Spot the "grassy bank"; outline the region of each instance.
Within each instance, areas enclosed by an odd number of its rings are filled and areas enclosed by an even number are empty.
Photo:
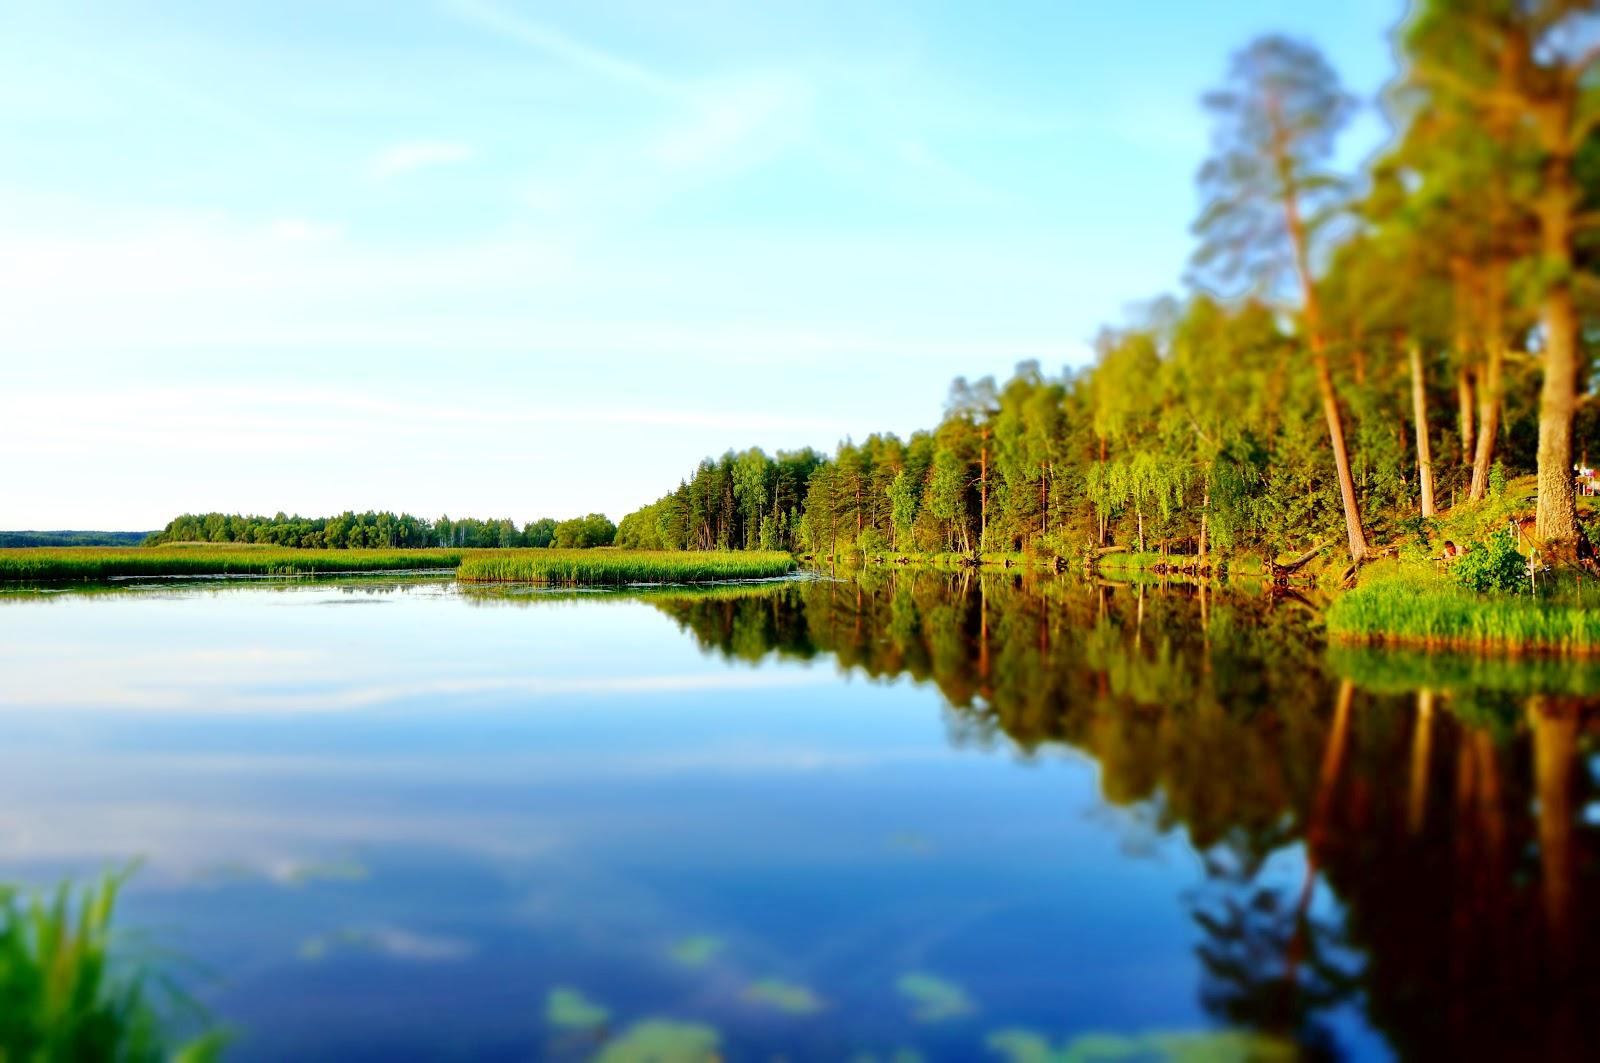
[[[778,552],[645,551],[617,550],[529,550],[513,552],[497,552],[464,559],[456,573],[462,582],[516,582],[576,585],[616,585],[632,583],[687,583],[772,577],[790,573],[796,565],[790,554]]]
[[[455,568],[468,551],[452,549],[378,550],[303,550],[271,547],[198,545],[149,548],[35,548],[0,550],[0,582],[37,582],[142,577],[226,575],[286,575]]]
[[[1358,587],[1339,596],[1327,612],[1327,628],[1331,641],[1376,643],[1425,648],[1562,653],[1600,653],[1600,587],[1587,586],[1571,575],[1551,582],[1537,595],[1471,591],[1424,562],[1384,561],[1365,569]]]

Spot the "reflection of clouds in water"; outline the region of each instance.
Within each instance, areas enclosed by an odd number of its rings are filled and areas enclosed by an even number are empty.
[[[114,751],[16,755],[0,761],[0,853],[11,863],[143,858],[152,875],[267,878],[286,885],[358,872],[347,856],[351,848],[372,845],[435,847],[494,860],[523,860],[544,856],[564,840],[607,825],[584,813],[544,814],[508,797],[533,786],[652,784],[687,779],[795,776],[819,772],[869,772],[897,764],[938,763],[952,754],[937,744],[879,751],[736,743],[714,748],[657,751],[559,750],[544,752],[366,755],[143,753],[131,759]],[[419,788],[478,792],[483,799],[446,808],[432,805]],[[352,786],[364,796],[360,806],[349,801]]]
[[[120,662],[99,662],[68,672],[46,669],[9,674],[2,708],[88,708],[107,713],[123,712],[215,715],[221,713],[259,714],[337,712],[430,697],[519,694],[532,697],[687,694],[833,685],[832,675],[802,670],[593,677],[490,676],[465,679],[427,679],[404,683],[352,685],[318,690],[304,688],[318,678],[296,668],[292,683],[284,683],[284,667],[292,663],[264,653],[260,658],[242,656],[208,674],[199,665],[226,662],[124,659]],[[262,665],[253,675],[239,666],[244,662]],[[525,703],[507,708],[526,709]]]
[[[339,950],[354,950],[408,962],[450,962],[463,960],[471,956],[474,950],[470,943],[456,938],[425,934],[391,926],[379,926],[370,928],[352,927],[330,934],[308,939],[300,944],[298,955],[306,961],[318,961]]]
[[[16,804],[8,800],[0,809],[0,850],[9,866],[36,863],[100,864],[107,860],[140,859],[145,869],[140,882],[216,881],[221,867],[227,879],[260,878],[288,886],[308,867],[327,868],[326,862],[307,858],[309,852],[348,849],[351,845],[426,847],[472,853],[487,859],[529,859],[551,850],[560,836],[549,821],[498,813],[478,813],[470,818],[423,811],[395,817],[380,810],[367,813],[326,807],[273,809],[251,806],[197,805],[184,800],[135,802],[111,798]]]

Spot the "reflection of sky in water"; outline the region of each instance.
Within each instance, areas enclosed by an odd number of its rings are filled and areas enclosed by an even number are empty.
[[[1206,1025],[1184,896],[1200,879],[1195,856],[1175,836],[1148,837],[1099,801],[1093,762],[1068,754],[1025,765],[1007,751],[951,747],[933,688],[841,678],[829,662],[734,665],[704,655],[651,605],[613,596],[512,607],[472,607],[441,582],[377,593],[329,585],[0,601],[0,872],[37,879],[143,856],[126,912],[209,971],[202,995],[244,1032],[243,1057],[371,1054],[582,1055],[591,1042],[547,1018],[551,990],[576,990],[618,1029],[650,1016],[713,1024],[732,1054],[786,1047],[819,1059],[915,1044],[932,1057],[976,1054],[989,1032],[1020,1025],[1060,1038],[1092,1029],[1188,1029]],[[1292,890],[1302,870],[1289,858],[1268,874]]]

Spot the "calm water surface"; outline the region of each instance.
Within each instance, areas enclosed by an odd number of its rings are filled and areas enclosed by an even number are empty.
[[[1600,1031],[1600,965],[1595,948],[1598,666],[1325,651],[1311,610],[1289,599],[1047,579],[867,573],[854,582],[807,581],[699,592],[469,594],[442,580],[204,584],[0,597],[0,877],[41,884],[138,859],[122,920],[183,960],[182,981],[234,1031],[233,1058],[646,1058],[672,1047],[734,1059],[1082,1059],[1193,1053],[1235,1059],[1289,1045],[1309,1057],[1576,1057]]]

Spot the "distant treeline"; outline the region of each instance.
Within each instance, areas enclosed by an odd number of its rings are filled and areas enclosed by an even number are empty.
[[[1418,0],[1394,36],[1402,71],[1380,100],[1396,136],[1358,173],[1336,172],[1335,138],[1359,106],[1312,44],[1266,36],[1241,49],[1205,105],[1212,118],[1212,152],[1197,175],[1202,198],[1187,294],[1153,299],[1127,326],[1103,331],[1092,367],[1051,373],[1028,361],[1005,383],[957,381],[943,419],[934,430],[844,443],[830,459],[747,450],[704,462],[676,490],[620,522],[619,542],[678,548],[796,547],[808,550],[1040,550],[1065,555],[1105,546],[1272,551],[1343,539],[1355,563],[1456,503],[1497,495],[1509,476],[1537,472],[1536,536],[1556,557],[1588,550],[1575,492],[1594,488],[1588,465],[1600,452],[1600,403],[1595,402],[1600,346],[1600,47],[1594,46],[1592,3],[1484,3]]]
[[[146,540],[152,533],[140,531],[53,530],[48,531],[25,530],[21,531],[0,531],[0,548],[100,546],[135,546]]]
[[[445,515],[432,522],[405,513],[347,511],[335,517],[308,518],[278,513],[272,517],[221,513],[183,514],[143,540],[148,545],[181,542],[194,542],[263,544],[308,549],[356,549],[449,547],[472,548],[556,547],[583,548],[611,545],[618,529],[606,516],[596,513],[561,521],[546,517],[518,527],[512,520],[452,519]]]

